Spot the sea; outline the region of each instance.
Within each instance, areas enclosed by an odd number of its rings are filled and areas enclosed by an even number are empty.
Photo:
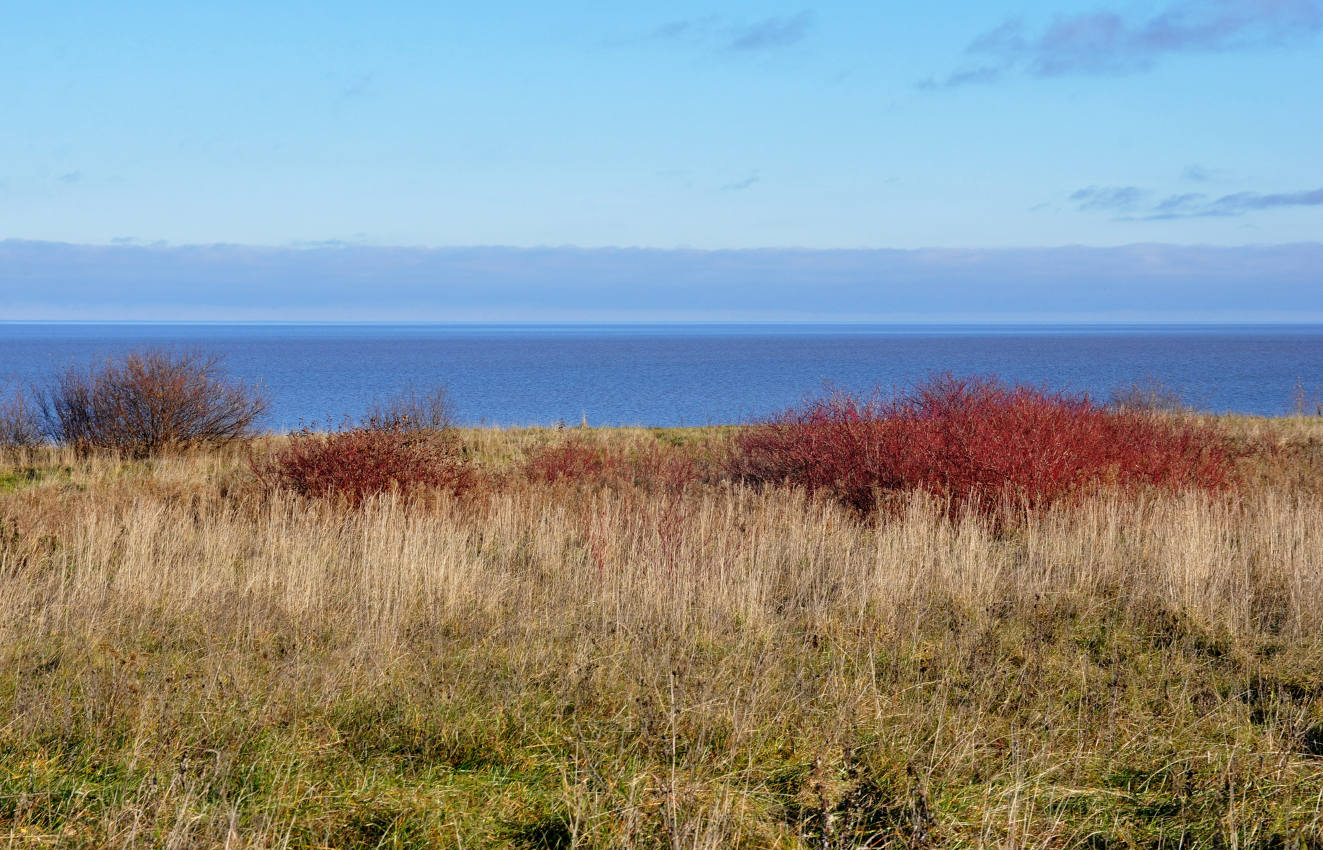
[[[852,390],[900,391],[935,374],[984,375],[1107,399],[1116,389],[1137,383],[1166,387],[1200,410],[1279,416],[1323,402],[1323,325],[947,325],[725,324],[82,323],[0,322],[0,387],[40,383],[65,369],[86,367],[142,346],[218,354],[229,377],[259,385],[271,402],[265,428],[278,431],[333,425],[360,416],[375,402],[407,388],[445,387],[459,422],[487,426],[618,425],[673,426],[741,423],[772,415],[832,386]]]

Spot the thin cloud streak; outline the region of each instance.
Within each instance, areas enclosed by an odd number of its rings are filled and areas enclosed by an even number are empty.
[[[618,44],[657,42],[688,42],[704,44],[711,48],[734,53],[751,53],[790,47],[804,40],[811,32],[814,20],[813,14],[807,9],[791,15],[769,17],[751,22],[735,23],[716,15],[676,19],[662,23],[643,36],[624,40]]]
[[[709,15],[695,18],[679,19],[663,23],[654,29],[644,40],[654,40],[659,41],[676,40],[694,36],[705,36],[720,19],[715,15]]]
[[[1066,197],[1081,212],[1115,212],[1117,221],[1151,221],[1196,218],[1241,216],[1254,212],[1282,208],[1323,206],[1323,187],[1296,191],[1271,193],[1244,191],[1214,197],[1204,192],[1171,193],[1146,209],[1140,209],[1154,193],[1138,186],[1093,186],[1077,189]]]
[[[1252,212],[1281,208],[1323,206],[1323,187],[1311,190],[1276,193],[1238,192],[1210,199],[1207,195],[1200,193],[1190,193],[1170,196],[1158,204],[1143,220],[1168,220],[1172,219],[1239,216]]]
[[[979,60],[976,66],[956,71],[938,82],[934,77],[920,84],[925,89],[950,88],[996,80],[1005,73],[1018,70],[1039,78],[1070,75],[1127,74],[1150,70],[1166,57],[1188,53],[1214,53],[1268,48],[1312,37],[1323,30],[1323,0],[1181,0],[1148,19],[1130,19],[1118,12],[1109,10],[1059,17],[1035,34],[1021,19],[1010,19],[975,38],[966,48],[966,54]]]
[[[726,184],[719,187],[718,191],[729,192],[736,192],[746,190],[759,182],[762,177],[756,172],[743,179]]]
[[[790,46],[802,41],[809,33],[813,20],[811,12],[805,10],[793,15],[784,17],[773,17],[736,29],[728,45],[729,49],[735,51],[753,51]]]
[[[973,85],[990,84],[998,82],[1002,79],[1004,72],[1002,68],[987,66],[954,73],[941,80],[931,77],[926,78],[916,83],[916,88],[923,91],[929,91]]]
[[[1131,210],[1141,203],[1149,193],[1145,190],[1135,186],[1106,187],[1091,186],[1074,191],[1067,199],[1077,204],[1077,210],[1088,212],[1093,211],[1106,211]]]

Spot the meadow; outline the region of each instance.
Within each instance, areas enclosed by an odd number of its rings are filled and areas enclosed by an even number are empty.
[[[749,473],[750,429],[445,429],[443,441],[397,445],[406,467],[441,457],[459,472],[357,493],[331,486],[315,455],[334,435],[264,436],[148,455],[70,446],[11,447],[0,462],[0,831],[10,846],[228,848],[428,847],[897,848],[1323,848],[1323,418],[1258,419],[1147,412],[1156,422],[1196,422],[1226,437],[1232,474],[1214,486],[1124,486],[1116,474],[1041,503],[955,499],[927,487],[876,489],[863,506],[845,491],[783,475],[777,484]]]

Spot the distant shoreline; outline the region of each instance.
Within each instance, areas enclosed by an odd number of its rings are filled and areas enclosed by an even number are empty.
[[[837,330],[849,329],[874,331],[943,330],[981,329],[1015,331],[1060,330],[1114,331],[1147,330],[1290,330],[1323,332],[1323,322],[1258,321],[1250,322],[1214,321],[976,321],[923,322],[825,321],[707,321],[697,320],[659,321],[435,321],[267,320],[218,319],[214,320],[152,320],[0,319],[0,326],[155,327],[355,327],[462,329],[714,329]]]

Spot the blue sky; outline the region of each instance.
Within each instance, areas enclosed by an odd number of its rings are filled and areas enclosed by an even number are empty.
[[[10,0],[0,35],[0,240],[91,246],[247,245],[291,252],[330,244],[381,259],[383,246],[434,249],[473,246],[686,249],[803,249],[800,259],[847,249],[1010,249],[1149,244],[1219,246],[1313,244],[1323,226],[1323,0],[1195,0],[1170,2],[724,3],[99,3]],[[0,280],[57,280],[59,262],[18,249],[0,253]],[[73,314],[67,292],[36,301],[0,293],[0,315]],[[1305,290],[1323,285],[1316,267],[1301,267],[1301,296],[1258,305],[1265,311],[1319,310]],[[131,278],[84,310],[141,314]],[[432,312],[446,316],[445,280],[440,280]],[[1051,252],[1065,282],[1076,270],[1065,256]],[[205,298],[160,314],[206,310]],[[678,301],[668,309],[700,315],[705,308]],[[138,263],[145,254],[123,251],[113,262]],[[960,305],[932,302],[933,315]],[[849,314],[844,300],[826,312]],[[545,276],[528,286],[555,287]]]

